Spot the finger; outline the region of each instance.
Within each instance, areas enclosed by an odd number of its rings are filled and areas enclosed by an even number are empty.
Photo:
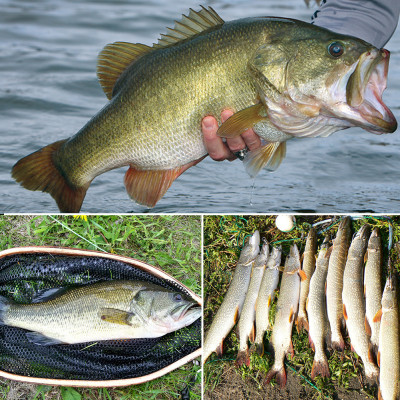
[[[233,159],[234,157],[226,145],[220,137],[216,135],[218,129],[218,125],[217,121],[214,117],[210,116],[205,116],[202,121],[202,129],[204,141],[205,146],[208,153],[213,160],[218,161],[222,161],[226,159]]]
[[[234,153],[241,150],[245,149],[246,145],[245,142],[241,136],[237,136],[237,137],[227,139],[226,142],[231,152]],[[221,122],[223,123],[230,117],[234,114],[232,110],[227,109],[222,111],[221,116]]]
[[[259,136],[251,129],[250,129],[246,131],[241,135],[241,136],[245,144],[250,151],[257,149],[257,148],[261,147],[261,141]]]

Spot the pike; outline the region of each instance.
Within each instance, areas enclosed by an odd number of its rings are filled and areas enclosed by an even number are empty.
[[[343,351],[345,345],[341,330],[344,324],[343,317],[342,288],[343,290],[343,275],[348,251],[351,239],[351,230],[350,217],[345,217],[340,223],[336,236],[334,240],[329,262],[326,293],[327,303],[327,313],[331,331],[331,342],[332,348],[339,351]]]
[[[368,243],[367,254],[367,260],[364,273],[364,289],[366,305],[366,329],[372,343],[374,354],[376,355],[379,345],[379,333],[380,323],[379,321],[375,322],[373,320],[375,315],[381,308],[382,291],[381,280],[382,256],[382,249],[381,240],[378,227],[373,230]]]
[[[191,10],[152,46],[123,42],[116,42],[105,46],[98,58],[97,75],[109,102],[74,136],[54,142],[19,160],[12,169],[12,177],[26,189],[46,192],[53,196],[61,212],[79,212],[90,184],[97,176],[112,169],[128,166],[124,181],[129,196],[139,204],[154,207],[175,180],[184,172],[207,156],[201,128],[202,118],[209,114],[220,120],[221,112],[227,108],[237,112],[219,127],[218,136],[232,139],[251,127],[266,142],[262,147],[249,153],[244,160],[248,174],[255,176],[261,169],[276,170],[286,154],[286,141],[293,138],[326,137],[338,130],[359,126],[375,134],[395,132],[397,125],[394,115],[382,101],[382,94],[386,87],[390,53],[353,37],[343,35],[297,20],[273,17],[247,18],[226,22],[210,7],[199,10]]]
[[[368,242],[370,230],[369,225],[364,225],[357,233],[354,237],[350,246],[344,272],[342,297],[343,301],[343,314],[351,342],[352,350],[356,352],[361,358],[364,365],[365,374],[368,379],[378,378],[379,371],[373,361],[372,348],[365,327],[366,316],[365,315],[365,307],[363,291],[363,276],[364,258]]]
[[[284,361],[286,354],[290,352],[294,356],[293,344],[291,339],[293,323],[297,312],[300,292],[300,278],[299,274],[303,275],[301,269],[301,265],[299,251],[295,244],[290,247],[290,253],[286,259],[277,306],[277,310],[271,338],[271,342],[274,350],[274,364],[266,376],[265,381],[268,384],[275,375],[278,383],[282,389],[286,384],[287,377],[284,365]]]
[[[261,283],[269,255],[269,244],[265,240],[260,253],[255,260],[254,263],[251,279],[238,324],[238,330],[240,342],[239,347],[239,351],[237,356],[236,363],[239,366],[244,363],[248,366],[250,365],[250,361],[248,349],[248,339],[252,342],[254,341],[254,324],[255,320],[257,299]]]
[[[326,284],[326,278],[328,271],[330,253],[328,250],[329,245],[328,241],[328,237],[326,237],[319,252],[315,271],[310,281],[310,289],[307,304],[307,308],[309,323],[309,342],[315,353],[311,375],[313,381],[317,375],[324,377],[330,377],[328,362],[324,350],[324,343],[327,336],[329,325],[327,317],[325,292]]]
[[[379,385],[378,400],[398,400],[400,397],[400,352],[399,315],[399,311],[397,287],[395,278],[389,275],[387,280],[382,298],[382,307],[377,313],[374,319],[376,321],[380,321],[378,364],[380,368]]]
[[[243,248],[231,282],[229,288],[219,309],[213,320],[208,332],[206,333],[203,345],[203,364],[214,351],[221,357],[223,348],[223,340],[229,333],[238,319],[241,312],[248,288],[251,276],[252,266],[255,259],[259,251],[260,237],[259,232],[256,230]]]
[[[307,317],[306,307],[306,303],[309,292],[310,280],[313,273],[315,269],[316,259],[315,257],[317,248],[317,240],[315,228],[311,228],[309,232],[307,237],[306,246],[304,251],[303,258],[302,268],[307,277],[305,280],[301,281],[300,295],[299,306],[299,310],[298,315],[296,320],[296,324],[298,332],[304,329],[309,330],[309,325]]]
[[[264,272],[257,300],[256,315],[256,334],[255,343],[256,349],[259,355],[262,356],[264,352],[263,338],[265,332],[271,328],[269,321],[269,313],[271,305],[274,300],[276,291],[279,281],[279,268],[281,264],[282,247],[280,245],[273,248],[267,262],[266,268]]]

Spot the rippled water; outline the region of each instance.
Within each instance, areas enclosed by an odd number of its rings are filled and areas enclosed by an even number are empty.
[[[152,44],[165,29],[190,8],[198,9],[198,2],[183,0],[178,2],[161,0],[133,1],[2,0],[0,18],[0,108],[1,112],[0,179],[1,193],[0,212],[58,212],[54,200],[46,193],[26,191],[11,179],[10,172],[12,165],[20,158],[52,142],[69,137],[82,127],[106,102],[95,73],[97,54],[105,44],[118,40]],[[330,138],[290,141],[287,146],[287,156],[280,168],[274,173],[261,172],[254,182],[246,175],[240,161],[218,163],[207,159],[183,174],[172,186],[164,197],[152,211],[178,213],[199,212],[264,212],[287,211],[344,212],[362,211],[400,212],[399,189],[399,159],[400,151],[398,134],[377,136],[357,128],[335,133]],[[137,205],[130,200],[123,186],[124,167],[101,175],[94,180],[83,203],[82,212],[147,212],[146,208]],[[314,9],[307,9],[302,0],[216,0],[202,3],[211,6],[226,20],[250,16],[273,15],[308,20]],[[386,47],[391,51],[389,86],[385,93],[385,101],[399,120],[398,96],[400,92],[400,27]]]

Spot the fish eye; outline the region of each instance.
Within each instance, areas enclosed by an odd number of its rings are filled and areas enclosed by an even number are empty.
[[[179,293],[174,294],[174,297],[173,297],[175,301],[179,302],[182,301],[182,295]]]
[[[341,43],[337,42],[332,42],[328,47],[328,51],[330,55],[336,58],[340,57],[343,53],[344,51],[344,47]]]

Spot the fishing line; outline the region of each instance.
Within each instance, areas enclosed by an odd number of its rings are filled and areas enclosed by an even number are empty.
[[[79,237],[80,238],[87,242],[99,250],[103,252],[107,253],[107,251],[101,248],[87,239],[82,236],[67,226],[57,219],[50,215],[48,215],[49,217],[62,226]]]

